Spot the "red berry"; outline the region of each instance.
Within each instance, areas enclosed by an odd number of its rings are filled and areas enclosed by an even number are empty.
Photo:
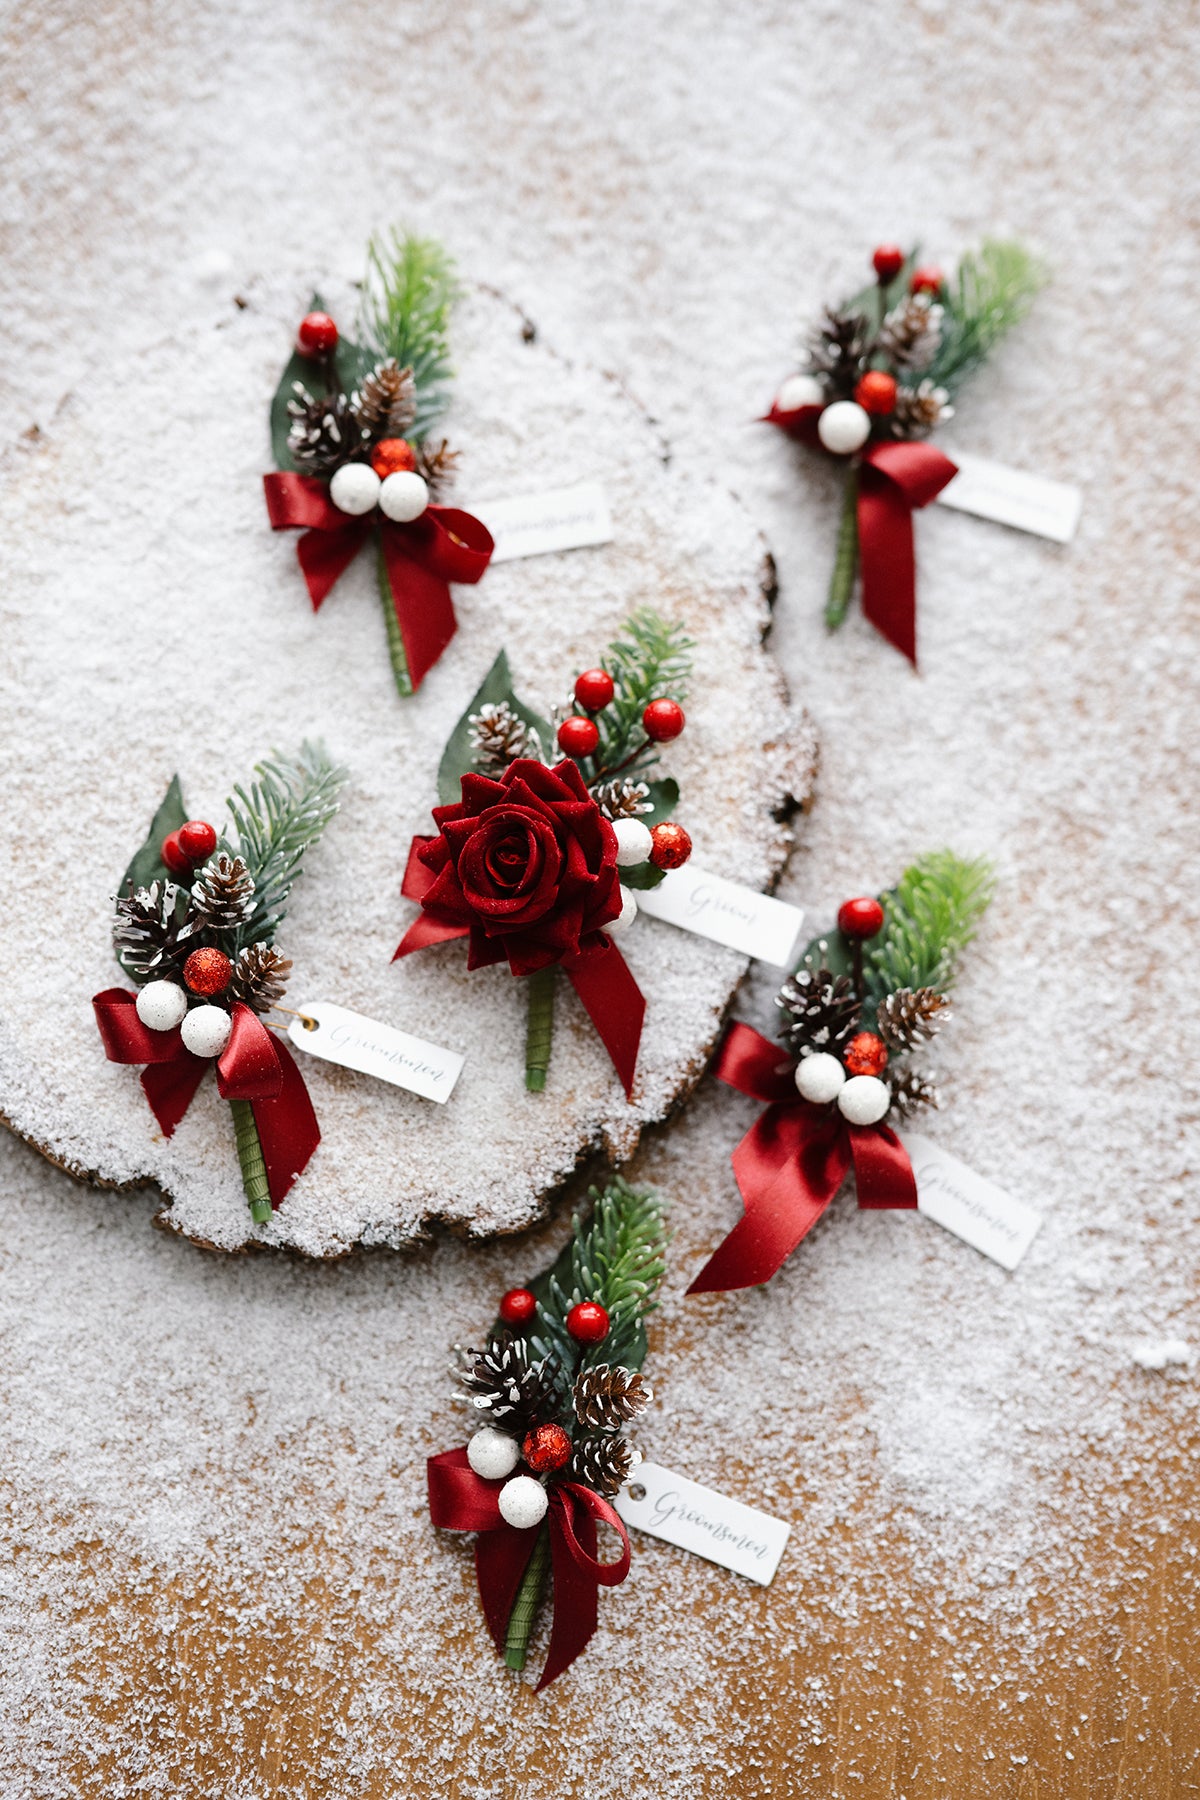
[[[678,868],[687,862],[692,852],[692,841],[687,831],[675,822],[664,822],[651,827],[652,846],[649,858],[654,867],[663,870]]]
[[[577,703],[586,711],[594,713],[608,706],[614,697],[614,682],[610,674],[602,668],[594,668],[580,674],[575,682],[574,695]]]
[[[573,1306],[568,1313],[566,1321],[568,1332],[578,1342],[588,1344],[601,1343],[609,1333],[609,1316],[605,1308],[597,1302],[583,1301]]]
[[[843,1057],[844,1068],[850,1076],[880,1076],[888,1064],[888,1050],[882,1039],[873,1033],[864,1031],[854,1035],[847,1044]]]
[[[570,1458],[572,1450],[571,1440],[565,1429],[557,1423],[547,1423],[532,1428],[525,1437],[522,1446],[522,1455],[528,1467],[536,1473],[547,1473],[563,1467]]]
[[[878,934],[884,924],[884,913],[879,901],[872,897],[861,897],[848,900],[839,909],[837,918],[839,930],[847,937],[863,940],[872,938]]]
[[[931,265],[917,268],[910,277],[910,291],[915,294],[925,291],[935,295],[944,284],[944,274],[940,268]]]
[[[416,457],[408,441],[401,438],[386,438],[379,441],[372,449],[370,459],[373,470],[382,480],[392,473],[416,471]]]
[[[232,963],[225,953],[214,947],[203,947],[194,951],[188,956],[183,969],[184,982],[193,993],[204,996],[215,996],[227,988],[232,977]]]
[[[177,875],[187,875],[191,873],[193,865],[190,858],[183,849],[179,840],[179,830],[169,834],[163,841],[160,852],[161,860],[170,872]]]
[[[904,251],[896,245],[886,244],[877,247],[872,258],[873,266],[880,282],[886,284],[894,280],[903,266],[905,259]]]
[[[558,730],[558,744],[567,755],[577,759],[589,756],[595,752],[599,742],[599,731],[591,719],[576,714],[564,720]]]
[[[855,387],[854,398],[870,415],[886,415],[894,410],[897,393],[897,382],[894,376],[883,371],[872,370],[864,374]]]
[[[673,740],[681,734],[686,722],[683,710],[676,701],[665,697],[651,701],[643,712],[642,722],[648,738],[654,742],[664,742]]]
[[[298,329],[297,338],[297,348],[302,355],[315,359],[328,356],[336,349],[339,339],[339,333],[335,322],[328,314],[321,312],[311,312],[304,317]]]
[[[536,1311],[537,1304],[535,1295],[527,1288],[515,1288],[505,1293],[501,1300],[499,1310],[501,1319],[506,1323],[516,1325],[523,1325],[532,1319]]]
[[[180,827],[176,835],[180,849],[193,865],[206,861],[216,849],[217,835],[215,830],[208,822],[192,820]]]

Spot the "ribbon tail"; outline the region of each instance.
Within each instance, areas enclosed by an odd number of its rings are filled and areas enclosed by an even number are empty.
[[[448,583],[443,576],[409,554],[403,532],[385,524],[382,528],[382,548],[389,587],[414,691],[419,688],[429,669],[436,663],[456,632],[457,623]]]
[[[865,463],[860,473],[857,514],[860,563],[862,613],[916,667],[916,580],[912,509],[895,482],[877,475]]]
[[[336,530],[311,529],[303,532],[297,543],[297,558],[304,576],[314,611],[318,609],[333,587],[361,550],[370,530],[370,524],[356,521]]]
[[[499,1652],[504,1653],[509,1622],[521,1583],[537,1542],[540,1525],[526,1530],[511,1528],[480,1532],[475,1545],[475,1564],[478,1589],[489,1632]]]
[[[143,1069],[140,1078],[147,1100],[164,1135],[170,1137],[184,1117],[208,1067],[208,1062],[183,1050],[179,1058],[170,1062],[151,1064]]]
[[[557,1507],[552,1507],[550,1518],[553,1591],[553,1621],[546,1662],[537,1685],[539,1693],[564,1672],[588,1644],[598,1625],[598,1585],[596,1580],[575,1558],[568,1543],[563,1516]],[[596,1526],[590,1515],[585,1513],[575,1521],[575,1536],[581,1550],[592,1559],[596,1554]]]
[[[272,1207],[277,1209],[311,1158],[321,1139],[320,1129],[305,1082],[286,1044],[279,1038],[274,1038],[273,1046],[279,1059],[282,1081],[280,1091],[274,1098],[252,1099],[251,1104],[265,1164]]]
[[[632,1090],[645,1012],[645,999],[617,946],[609,938],[602,938],[596,945],[562,965],[608,1052],[628,1098]]]
[[[858,1204],[861,1209],[915,1209],[918,1205],[917,1185],[908,1154],[896,1133],[884,1124],[871,1128],[850,1128],[848,1135],[856,1178]]]

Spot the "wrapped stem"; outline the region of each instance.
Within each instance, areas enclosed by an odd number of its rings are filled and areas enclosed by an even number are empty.
[[[390,660],[398,693],[403,697],[411,696],[414,690],[398,620],[387,566],[383,551],[382,539],[378,539],[376,547],[378,585],[384,616]]]
[[[229,1103],[234,1123],[236,1148],[246,1196],[252,1218],[257,1223],[266,1222],[273,1216],[267,1172],[251,1103],[241,1099],[231,1099]]]
[[[551,965],[528,976],[528,1004],[526,1050],[526,1087],[529,1092],[542,1092],[545,1087],[552,1045],[553,1031],[556,967]]]
[[[840,626],[846,616],[857,572],[858,556],[857,502],[858,494],[858,467],[853,461],[847,468],[835,558],[825,613],[826,626],[831,630]]]
[[[506,1666],[517,1671],[523,1670],[526,1663],[528,1644],[541,1596],[550,1559],[549,1523],[543,1522],[516,1596],[507,1629],[504,1654]]]

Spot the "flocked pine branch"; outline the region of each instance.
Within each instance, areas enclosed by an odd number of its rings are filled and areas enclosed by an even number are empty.
[[[638,1368],[644,1360],[646,1348],[644,1318],[657,1304],[654,1297],[664,1275],[666,1235],[663,1202],[652,1190],[634,1188],[620,1177],[614,1177],[603,1190],[589,1189],[595,1208],[586,1227],[576,1216],[569,1279],[565,1284],[552,1275],[546,1298],[539,1304],[536,1330],[530,1334],[530,1346],[536,1356],[553,1355],[567,1390],[581,1369],[599,1362]],[[566,1318],[572,1306],[581,1300],[596,1300],[608,1311],[611,1329],[601,1344],[581,1345],[567,1331]]]
[[[462,290],[451,258],[438,241],[393,231],[373,235],[368,245],[367,268],[360,304],[359,333],[381,357],[393,357],[401,368],[412,368],[417,412],[412,435],[423,439],[447,407],[452,373],[449,338],[450,315]]]
[[[867,951],[864,973],[868,997],[876,1003],[898,989],[945,991],[951,983],[959,954],[975,937],[979,922],[992,897],[994,885],[993,868],[986,859],[963,860],[947,850],[929,854],[908,869],[895,888],[883,896],[886,923]]]
[[[950,393],[985,360],[999,340],[1026,317],[1035,297],[1048,278],[1042,263],[1019,242],[1004,240],[985,240],[977,250],[963,255],[954,280],[946,282],[938,297],[943,307],[942,339],[936,358],[925,373],[935,386],[945,387]]]
[[[658,759],[655,747],[647,744],[641,718],[647,704],[655,698],[685,699],[692,668],[693,642],[680,624],[666,621],[650,608],[640,608],[627,619],[622,637],[611,643],[602,662],[615,684],[614,700],[594,718],[601,736],[597,751],[584,770],[589,783],[618,769],[630,779]]]
[[[295,758],[274,757],[255,767],[257,778],[248,791],[238,785],[226,804],[233,822],[234,840],[223,846],[243,858],[255,886],[253,911],[238,933],[238,948],[271,937],[285,914],[289,890],[300,873],[304,852],[317,842],[335,811],[349,771],[332,762],[323,744],[306,740]]]

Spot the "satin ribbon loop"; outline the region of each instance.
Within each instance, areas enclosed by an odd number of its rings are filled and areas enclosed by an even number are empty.
[[[936,447],[924,442],[877,442],[863,453],[859,474],[857,516],[863,613],[916,666],[916,578],[912,512],[932,502],[958,471],[957,466]]]

